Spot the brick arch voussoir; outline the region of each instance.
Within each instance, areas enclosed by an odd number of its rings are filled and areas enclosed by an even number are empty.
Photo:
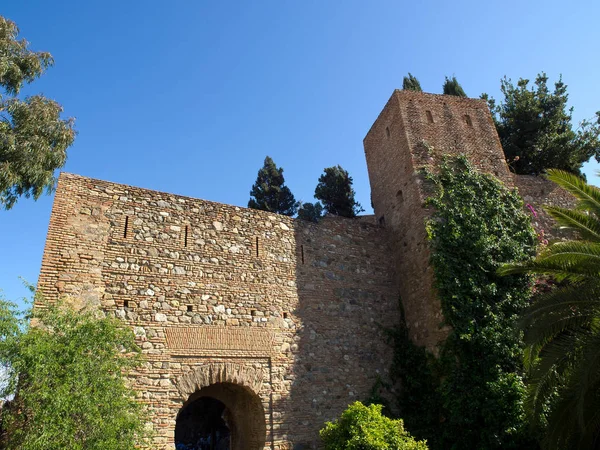
[[[181,397],[185,401],[193,394],[203,388],[218,383],[230,383],[244,387],[248,389],[257,396],[262,388],[264,374],[262,369],[235,363],[211,363],[202,365],[187,373],[178,378],[176,385]]]

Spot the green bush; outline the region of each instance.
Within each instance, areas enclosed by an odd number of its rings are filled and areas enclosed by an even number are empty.
[[[404,428],[402,419],[395,420],[382,416],[382,405],[376,405],[366,406],[357,401],[347,408],[339,419],[334,422],[328,422],[320,432],[325,450],[427,450],[426,441],[416,441]]]

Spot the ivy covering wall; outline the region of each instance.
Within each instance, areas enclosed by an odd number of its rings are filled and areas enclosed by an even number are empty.
[[[537,239],[519,196],[491,176],[479,173],[463,156],[446,159],[437,173],[427,175],[434,193],[426,202],[434,211],[427,225],[427,230],[436,282],[445,322],[452,330],[440,351],[437,359],[410,343],[405,325],[401,324],[392,334],[395,351],[392,375],[402,386],[399,402],[400,415],[417,438],[426,438],[432,449],[537,449],[526,422],[524,408],[525,389],[522,377],[522,341],[514,326],[519,314],[529,301],[531,280],[526,276],[501,277],[496,274],[497,268],[509,261],[521,261],[535,256]]]

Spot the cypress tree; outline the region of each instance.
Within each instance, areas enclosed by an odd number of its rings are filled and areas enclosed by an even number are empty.
[[[258,172],[257,178],[250,192],[251,197],[248,203],[248,208],[258,209],[284,215],[291,216],[296,214],[298,205],[292,193],[288,187],[284,185],[283,169],[276,166],[271,157],[267,156],[264,161],[264,165]]]
[[[447,95],[451,95],[461,97],[467,97],[467,96],[461,85],[458,82],[455,76],[451,78],[445,77],[445,81],[443,87],[443,94]]]
[[[420,83],[416,77],[414,77],[409,71],[408,76],[403,77],[403,90],[408,90],[413,91],[422,92],[422,89]]]

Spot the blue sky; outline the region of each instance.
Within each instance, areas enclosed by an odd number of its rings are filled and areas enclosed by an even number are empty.
[[[358,199],[370,212],[369,187],[361,141],[391,94],[409,71],[418,77],[425,91],[439,93],[445,75],[456,75],[469,96],[478,97],[483,91],[497,97],[502,76],[534,78],[539,71],[546,71],[552,82],[562,73],[577,120],[591,117],[600,107],[598,43],[600,39],[600,2],[594,0],[566,2],[553,0],[456,1],[296,1],[218,2],[192,1],[22,1],[2,2],[0,14],[16,22],[33,49],[51,51],[57,63],[46,75],[26,89],[26,93],[42,93],[62,103],[66,116],[75,116],[78,135],[64,170],[92,177],[243,206],[247,204],[250,188],[266,154],[285,169],[286,181],[298,199],[311,202],[317,180],[324,167],[340,164],[353,176]],[[36,201],[22,199],[10,212],[0,211],[0,285],[6,297],[15,300],[26,294],[18,278],[37,281],[53,197],[48,196]],[[598,182],[592,175],[599,164],[587,166],[588,180]]]

